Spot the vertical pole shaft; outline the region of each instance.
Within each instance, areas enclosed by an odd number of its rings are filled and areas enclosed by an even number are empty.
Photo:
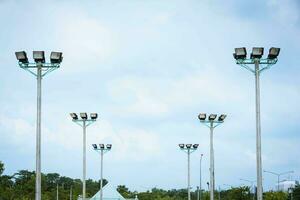
[[[256,155],[257,161],[257,200],[262,200],[263,198],[262,179],[262,167],[261,148],[261,128],[260,109],[260,81],[259,77],[260,73],[259,70],[259,60],[255,60],[255,76],[256,96],[256,147],[257,151]]]
[[[279,185],[280,181],[280,175],[276,175],[278,176],[277,185],[278,183],[277,188],[278,193],[280,189]]]
[[[253,200],[255,200],[255,185],[252,183],[253,196]]]
[[[39,63],[37,65],[37,119],[36,138],[36,184],[35,199],[37,200],[41,200],[41,91],[42,71],[42,65],[43,64]]]
[[[86,198],[86,122],[84,119],[83,124],[83,192],[82,190],[83,194],[83,200],[87,199]]]
[[[187,150],[188,156],[188,189],[187,187],[188,191],[188,200],[191,200],[190,191],[190,149]]]
[[[103,155],[104,153],[102,148],[101,151],[101,171],[100,178],[101,176],[100,185],[100,200],[104,199],[103,198]]]
[[[200,195],[199,186],[197,186],[197,200],[200,200]]]
[[[210,125],[210,200],[214,200],[214,158],[213,141],[213,122],[211,122]]]
[[[59,198],[58,183],[57,185],[56,192],[56,200],[60,199]]]
[[[70,200],[72,200],[72,185],[70,188]]]
[[[199,200],[201,200],[202,194],[202,156],[201,154],[200,161],[200,187]]]

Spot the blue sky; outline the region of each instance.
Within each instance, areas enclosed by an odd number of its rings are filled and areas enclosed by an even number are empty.
[[[142,191],[155,186],[165,188],[182,188],[186,186],[186,157],[177,147],[178,143],[200,143],[200,149],[192,155],[192,187],[199,185],[199,157],[203,152],[203,183],[209,180],[209,130],[197,121],[198,112],[227,113],[226,122],[215,130],[216,186],[227,187],[222,184],[241,185],[240,178],[255,180],[255,137],[254,76],[235,64],[232,55],[234,47],[245,46],[249,49],[254,46],[264,46],[266,51],[273,46],[282,48],[278,63],[261,76],[261,90],[263,169],[279,172],[294,170],[293,178],[300,179],[299,145],[300,141],[299,130],[300,73],[298,56],[300,52],[300,4],[296,0],[236,1],[187,1],[180,0],[128,1],[44,1],[38,4],[34,1],[12,1],[1,0],[0,5],[1,43],[0,56],[2,68],[0,90],[0,159],[6,164],[6,173],[10,174],[22,169],[35,170],[36,83],[34,77],[19,68],[13,52],[21,50],[27,51],[30,59],[32,50],[45,50],[48,57],[51,51],[63,51],[64,58],[61,68],[43,79],[42,116],[42,172],[56,172],[68,176],[81,178],[82,135],[80,127],[72,123],[68,112],[99,112],[99,121],[88,128],[87,177],[99,179],[100,156],[92,150],[91,143],[113,143],[113,151],[105,155],[105,177],[115,184],[127,184],[130,189]],[[264,187],[273,188],[277,178],[264,173]]]

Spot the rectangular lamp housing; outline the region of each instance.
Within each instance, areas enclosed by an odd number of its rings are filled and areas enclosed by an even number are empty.
[[[80,117],[83,119],[87,119],[87,113],[80,113]]]
[[[246,48],[244,47],[240,47],[242,48],[235,48],[235,53],[233,54],[235,59],[246,59],[247,53]]]
[[[216,119],[217,115],[216,114],[212,114],[210,115],[209,116],[209,120],[212,121]]]
[[[61,63],[62,61],[62,57],[63,59],[62,54],[62,52],[51,52],[50,58],[50,62],[53,63]]]
[[[269,49],[268,59],[273,59],[277,58],[280,52],[280,48],[277,48],[273,47]]]
[[[21,51],[19,52],[15,52],[16,57],[19,62],[24,63],[28,63],[28,60],[27,55],[25,51]]]
[[[258,58],[260,59],[264,53],[264,48],[262,47],[253,47],[251,55],[251,59]]]
[[[36,63],[45,63],[45,58],[44,51],[33,51],[33,59],[34,59]]]

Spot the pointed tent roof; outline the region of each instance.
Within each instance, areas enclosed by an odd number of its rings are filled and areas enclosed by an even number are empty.
[[[103,200],[125,200],[125,198],[118,192],[116,188],[112,186],[109,183],[102,188],[103,192]],[[99,200],[100,198],[100,190],[90,199],[91,200]]]

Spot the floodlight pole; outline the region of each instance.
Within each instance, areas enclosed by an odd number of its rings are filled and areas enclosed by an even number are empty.
[[[37,128],[36,133],[37,131],[36,138],[36,196],[36,200],[41,200],[41,94],[42,74],[42,65],[41,63],[37,63]]]
[[[258,195],[258,200],[262,200],[263,198],[262,179],[262,166],[261,147],[261,127],[260,108],[260,78],[259,63],[259,59],[255,59],[254,61],[255,65],[255,78],[256,98],[256,139],[257,159],[257,185],[259,186],[257,191]]]
[[[213,139],[213,129],[214,129],[213,125],[213,121],[211,121],[210,124],[210,199],[213,200],[214,200],[215,181],[215,177],[213,176],[215,176],[214,167],[214,156]]]
[[[201,200],[202,194],[202,160],[203,154],[201,154],[200,161],[200,188],[199,186],[200,190],[199,195],[199,200]]]
[[[101,168],[100,171],[100,179],[101,177],[100,182],[100,200],[103,200],[103,162],[104,154],[110,151],[112,149],[110,148],[105,147],[103,148],[94,148],[94,150],[98,152],[99,150],[100,152],[101,159],[100,168]]]
[[[187,154],[188,154],[188,158],[187,163],[188,161],[188,167],[187,165],[188,169],[188,181],[187,179],[188,185],[188,200],[191,200],[190,189],[190,149],[188,149]]]
[[[86,196],[86,122],[84,119],[83,124],[83,200],[87,199],[85,198]]]
[[[257,200],[262,200],[263,198],[262,175],[262,165],[261,146],[261,127],[260,106],[260,73],[268,69],[277,62],[277,58],[273,59],[267,59],[269,58],[264,59],[258,58],[251,58],[249,59],[237,59],[236,62],[241,66],[251,72],[255,75],[255,83],[256,105],[256,151],[257,173]],[[250,64],[254,64],[254,69],[253,69],[247,65]],[[260,67],[261,64],[266,65],[261,68]]]
[[[190,154],[197,150],[198,149],[193,147],[187,148],[183,147],[185,148],[179,148],[186,153],[187,153],[187,184],[188,200],[191,200],[190,187],[191,189],[190,184]]]
[[[35,200],[41,200],[41,111],[41,106],[42,84],[42,77],[43,77],[47,74],[59,68],[60,67],[60,63],[46,63],[38,62],[34,63],[22,62],[18,62],[20,68],[21,68],[29,72],[37,78],[37,109],[36,140],[36,171],[35,192]]]
[[[59,191],[58,184],[57,182],[56,195],[56,200],[60,199],[59,198]]]
[[[70,191],[70,200],[72,200],[72,186],[71,184]]]
[[[225,121],[206,120],[200,120],[200,122],[207,126],[210,130],[210,182],[209,186],[210,188],[210,200],[214,200],[215,181],[214,163],[214,155],[213,138],[213,134],[214,128],[215,128]]]
[[[103,198],[103,157],[104,153],[102,149],[101,152],[101,170],[100,177],[101,177],[100,184],[100,200],[104,199]]]
[[[83,164],[83,179],[82,177],[83,185],[82,194],[83,200],[87,199],[86,198],[86,128],[90,125],[96,121],[96,119],[73,119],[72,121],[74,122],[83,128]]]

